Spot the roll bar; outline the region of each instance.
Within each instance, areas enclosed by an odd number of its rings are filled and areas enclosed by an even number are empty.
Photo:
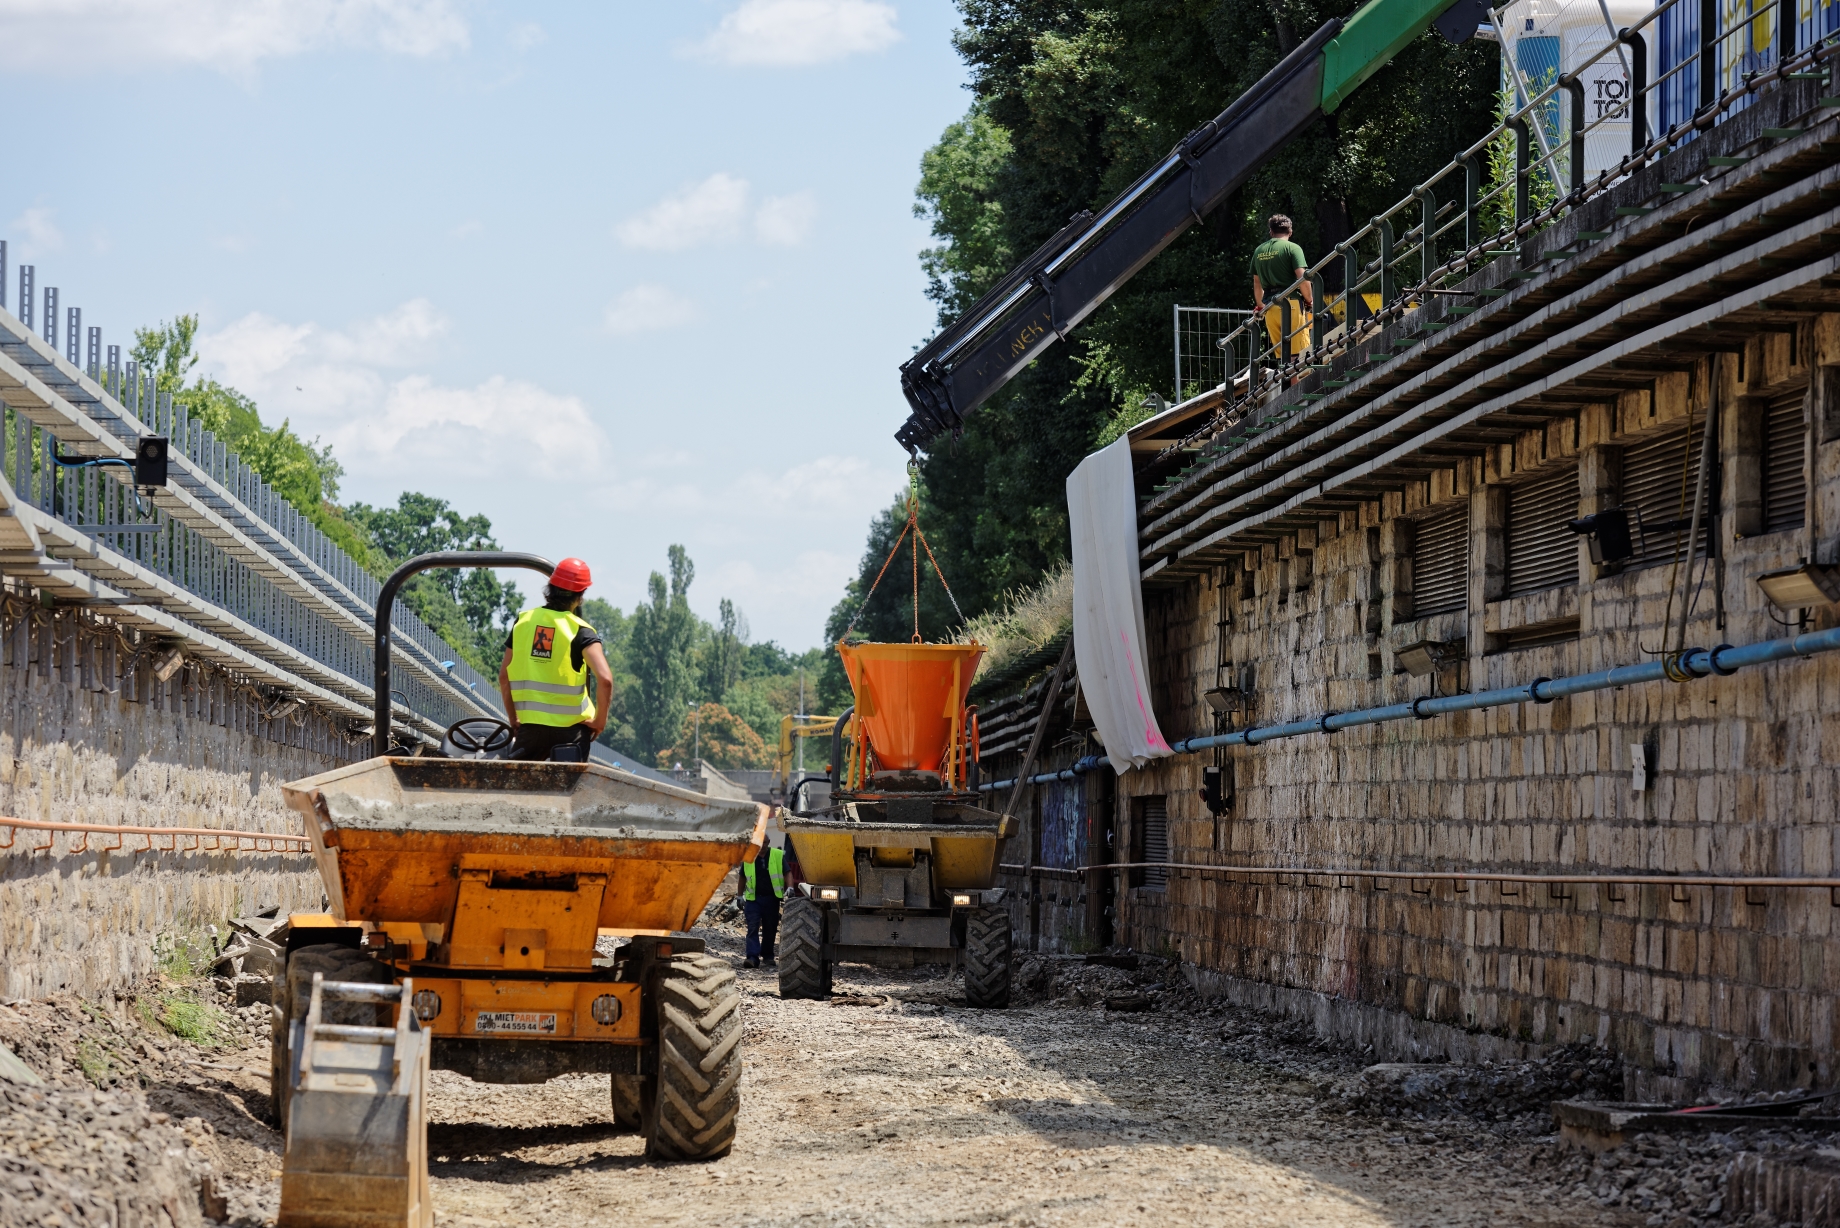
[[[390,625],[396,593],[406,581],[423,571],[433,569],[524,568],[550,575],[555,565],[541,556],[529,553],[496,551],[443,551],[416,556],[398,567],[383,584],[376,602],[374,650],[374,723],[373,756],[389,755],[392,712],[390,685]]]

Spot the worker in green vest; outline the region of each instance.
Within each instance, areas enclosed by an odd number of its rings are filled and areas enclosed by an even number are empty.
[[[764,844],[756,858],[741,865],[741,895],[747,923],[746,968],[759,968],[763,961],[770,967],[776,966],[775,944],[786,885],[784,851],[781,843]],[[783,842],[784,837],[775,835],[774,841]]]
[[[613,678],[600,634],[579,615],[592,576],[586,563],[578,558],[566,558],[555,568],[544,591],[544,605],[520,612],[506,640],[498,682],[514,735],[510,759],[586,762],[590,745],[604,731],[614,696]],[[597,693],[590,699],[587,682],[591,672]]]

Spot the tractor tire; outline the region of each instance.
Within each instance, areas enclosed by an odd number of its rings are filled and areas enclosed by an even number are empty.
[[[728,1153],[733,1145],[740,1099],[738,1082],[742,1072],[740,994],[735,974],[727,962],[704,952],[668,958],[657,981],[658,1061],[655,1090],[646,1109],[645,1131],[648,1158],[687,1161],[715,1159]]]
[[[326,980],[382,984],[394,983],[393,971],[358,948],[341,944],[318,944],[297,948],[287,958],[284,975],[276,977],[271,994],[271,1081],[270,1104],[275,1126],[286,1134],[293,1062],[290,1046],[292,1023],[304,1021],[311,1002],[313,973],[323,973]],[[387,1025],[389,1007],[373,1004],[330,1003],[321,1022],[370,1026]]]
[[[611,1105],[615,1122],[624,1131],[638,1132],[644,1127],[645,1107],[647,1096],[655,1094],[655,1079],[637,1075],[613,1074],[612,1079]]]
[[[823,940],[826,919],[822,908],[804,896],[794,896],[785,902],[779,936],[778,967],[780,997],[784,999],[822,999],[830,992],[830,962],[825,958]]]
[[[1009,1006],[1011,995],[1012,922],[1007,908],[985,905],[967,916],[964,958],[964,979],[968,1007],[984,1009],[999,1009]]]

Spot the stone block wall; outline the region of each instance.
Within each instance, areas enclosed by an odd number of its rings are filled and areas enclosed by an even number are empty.
[[[1296,1014],[1390,1057],[1481,1056],[1582,1039],[1615,1047],[1632,1067],[1632,1096],[1830,1084],[1833,1074],[1840,896],[1825,889],[1502,884],[1487,872],[1831,876],[1840,781],[1840,654],[1746,669],[1730,677],[1629,687],[1561,700],[1291,739],[1230,752],[1234,807],[1215,819],[1198,798],[1205,756],[1174,757],[1119,779],[1116,821],[1127,830],[1145,797],[1165,797],[1173,861],[1297,868],[1279,880],[1175,873],[1161,890],[1120,884],[1119,941],[1180,952],[1200,984]],[[1170,738],[1213,731],[1201,692],[1217,683],[1223,632],[1234,678],[1251,667],[1258,725],[1404,700],[1431,692],[1493,688],[1650,660],[1688,600],[1687,645],[1756,642],[1789,634],[1754,582],[1758,573],[1808,560],[1840,563],[1840,369],[1809,365],[1827,319],[1751,343],[1744,354],[1658,377],[1652,388],[1590,407],[1278,541],[1182,586],[1147,589],[1146,612],[1159,721]],[[1616,505],[1621,452],[1665,431],[1699,430],[1718,380],[1715,563],[1691,578],[1667,564],[1618,570],[1593,566],[1581,539],[1578,582],[1510,597],[1502,583],[1503,508],[1510,488],[1567,464],[1580,465],[1580,513]],[[1801,388],[1804,402],[1806,517],[1801,528],[1763,533],[1756,519],[1756,421],[1769,399]],[[1411,531],[1415,517],[1465,499],[1471,511],[1467,609],[1414,618]],[[1396,650],[1421,639],[1454,644],[1454,658],[1428,678],[1401,671]],[[1361,870],[1477,870],[1465,883],[1375,880]],[[1832,625],[1833,607],[1814,610],[1807,627]]]
[[[325,717],[306,709],[268,721],[263,700],[239,680],[192,662],[163,684],[147,668],[147,656],[103,619],[75,610],[42,611],[8,595],[0,631],[0,815],[33,820],[120,826],[198,827],[297,834],[298,822],[283,806],[278,785],[362,756],[363,746],[350,743]],[[137,836],[79,835],[0,827],[0,890],[0,998],[28,998],[65,990],[91,996],[127,985],[154,969],[156,938],[271,907],[286,912],[321,908],[322,887],[306,853],[159,851]]]

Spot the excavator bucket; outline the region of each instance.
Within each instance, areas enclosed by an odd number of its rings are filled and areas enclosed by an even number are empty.
[[[429,1038],[410,1006],[414,993],[411,979],[397,985],[328,981],[315,972],[309,1009],[290,1050],[298,1056],[293,1072],[278,1228],[433,1228],[427,1172],[425,1091],[429,1066]],[[330,1000],[398,1006],[394,1028],[324,1023],[323,1005]]]
[[[855,697],[856,717],[862,722],[881,768],[905,771],[941,772],[951,746],[962,731],[964,703],[984,648],[979,643],[946,645],[871,643],[852,645],[838,645]]]

